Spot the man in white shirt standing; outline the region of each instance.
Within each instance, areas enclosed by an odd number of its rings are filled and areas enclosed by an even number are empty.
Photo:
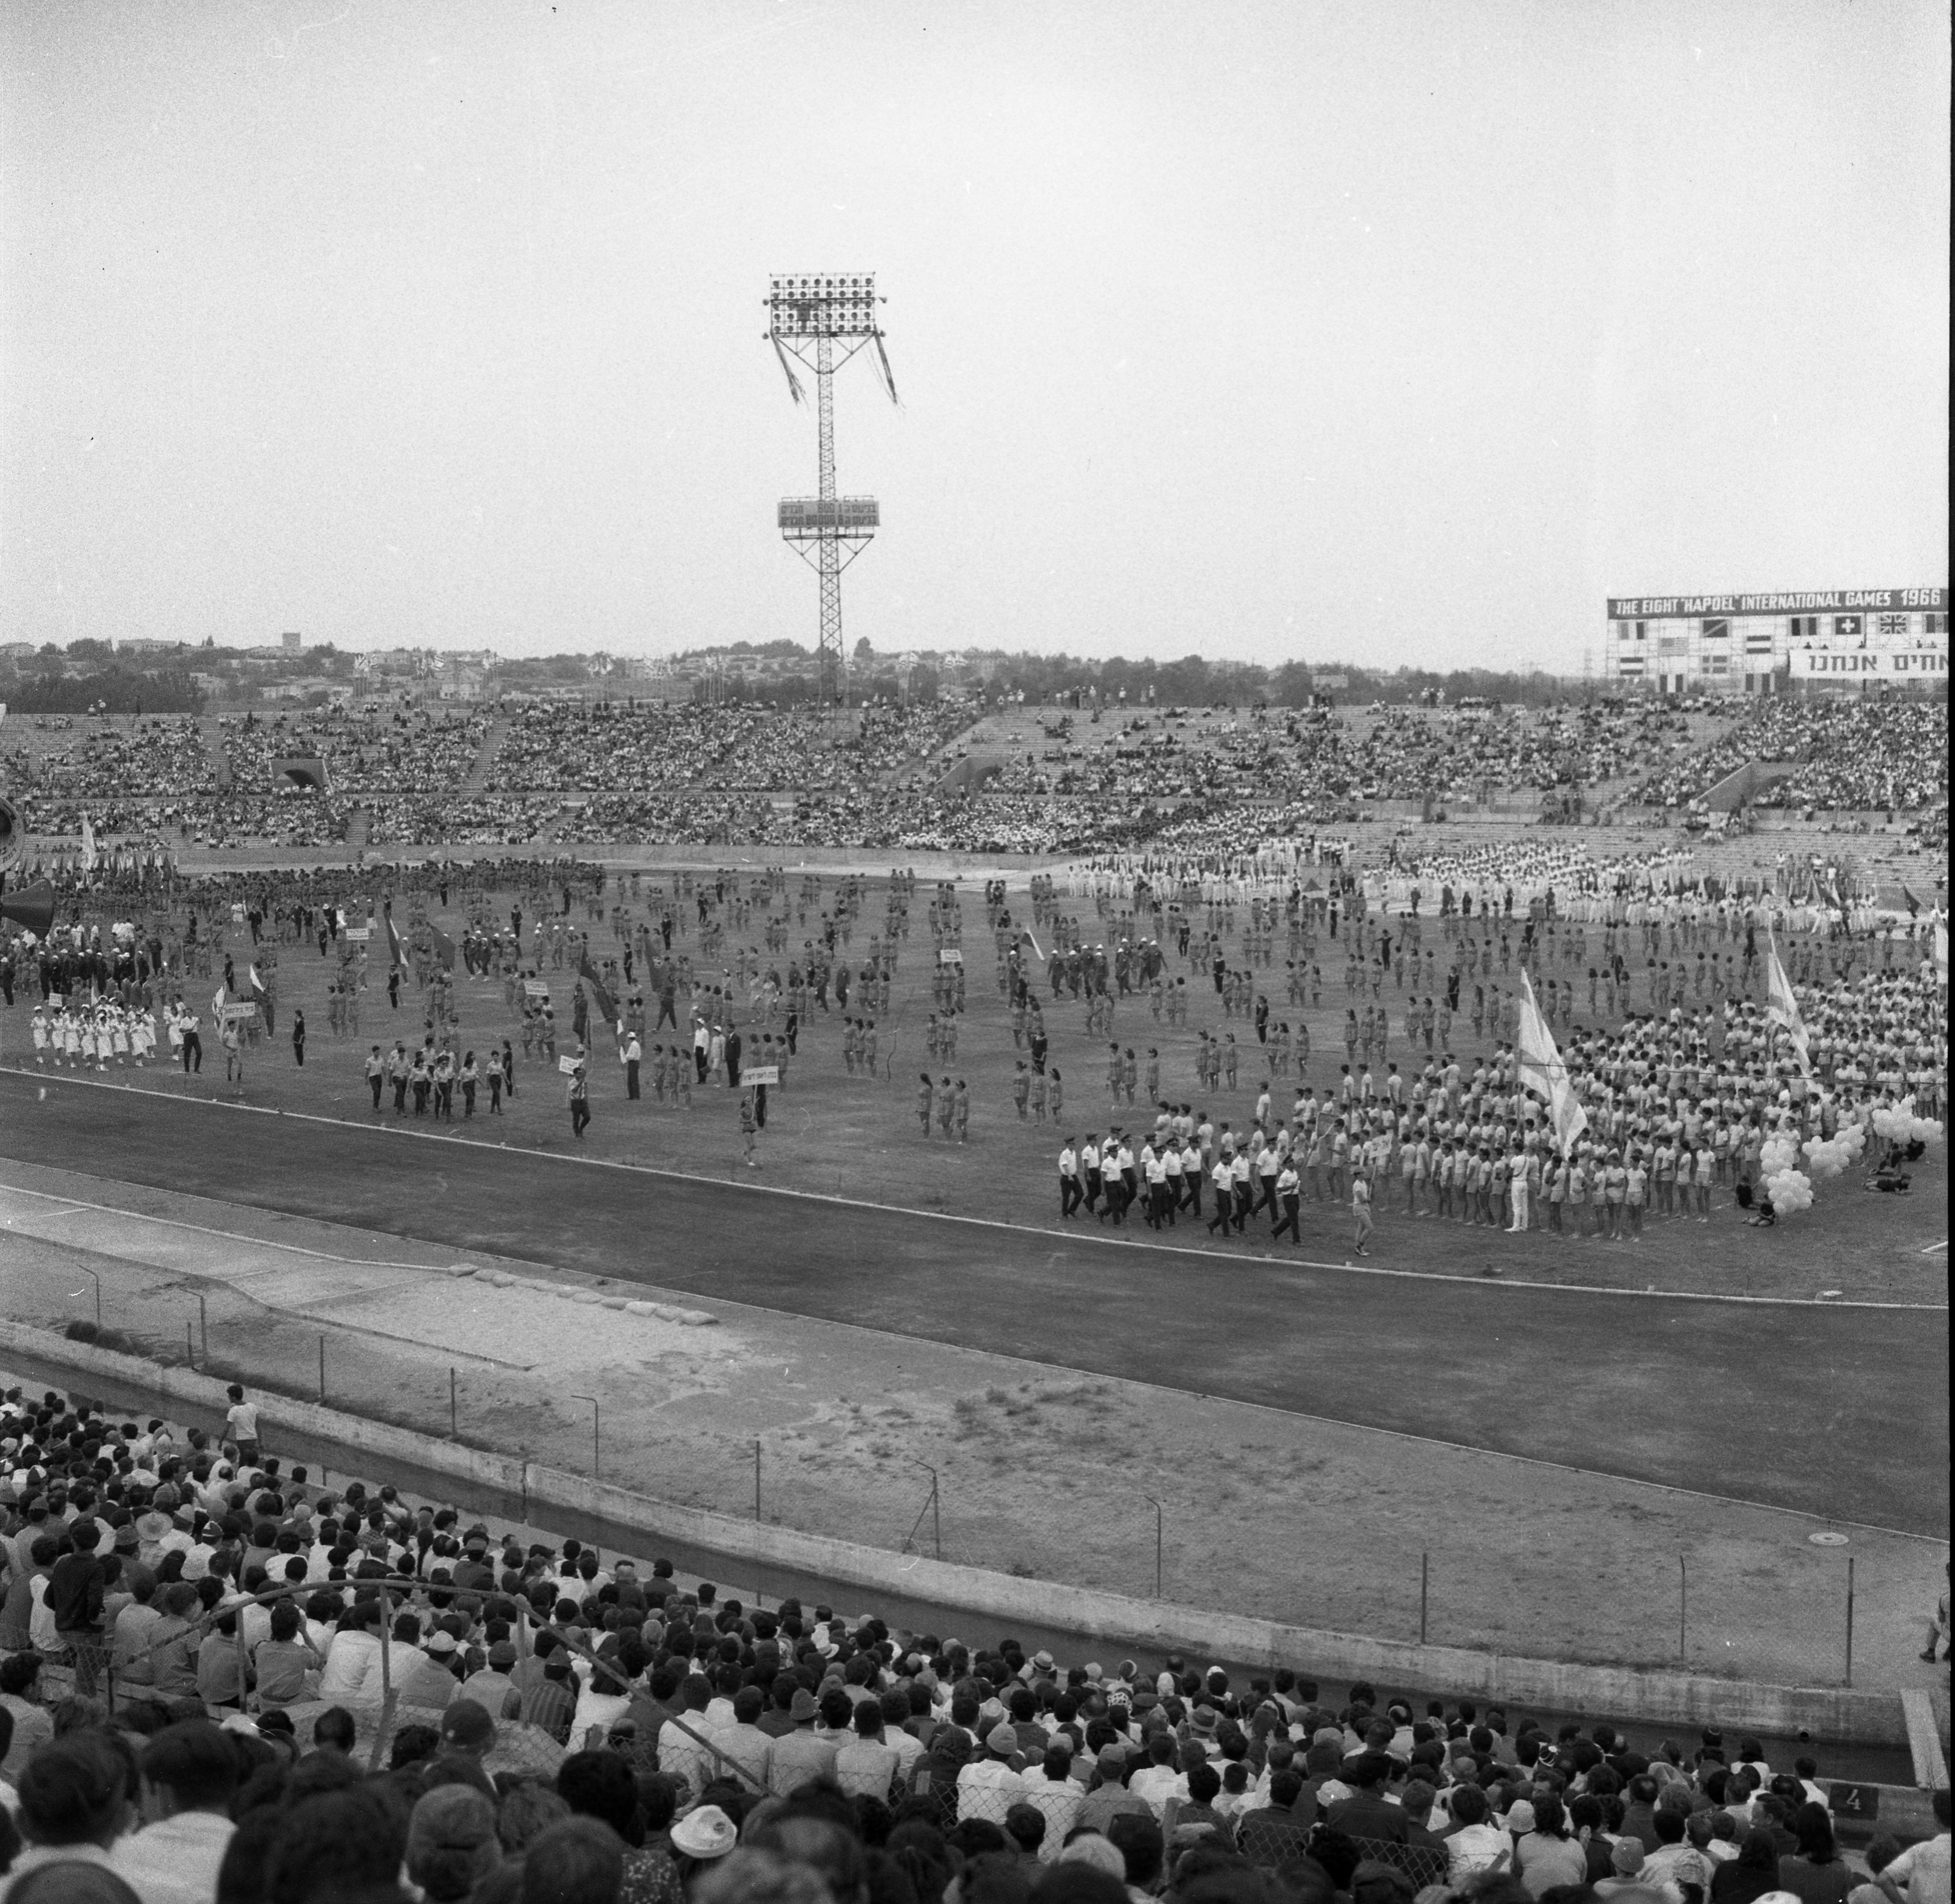
[[[232,1383],[226,1391],[231,1404],[225,1418],[229,1436],[238,1448],[241,1467],[256,1467],[259,1458],[258,1414],[257,1405],[247,1401],[243,1385]]]
[[[1075,1137],[1067,1136],[1058,1158],[1061,1218],[1070,1218],[1084,1197],[1080,1180],[1080,1167]]]

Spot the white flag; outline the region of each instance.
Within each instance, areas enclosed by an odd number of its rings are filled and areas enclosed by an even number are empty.
[[[81,821],[82,863],[84,870],[92,871],[96,864],[97,856],[96,838],[91,822],[84,813]]]
[[[1517,1027],[1518,1075],[1523,1088],[1544,1102],[1548,1107],[1559,1148],[1566,1152],[1588,1127],[1589,1120],[1576,1095],[1566,1064],[1539,1010],[1525,970],[1522,972],[1523,993]]]
[[[1799,1058],[1802,1070],[1809,1072],[1809,1036],[1797,1004],[1793,987],[1776,950],[1775,936],[1768,932],[1768,1020],[1784,1028]]]

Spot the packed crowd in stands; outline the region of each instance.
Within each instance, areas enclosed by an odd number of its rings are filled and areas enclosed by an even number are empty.
[[[1326,711],[1256,710],[1218,722],[1176,711],[1131,716],[1102,738],[1074,727],[1040,756],[1020,756],[1006,764],[995,785],[1004,793],[1143,798],[1346,803],[1355,799],[1478,799],[1496,793],[1539,793],[1563,783],[1595,784],[1620,778],[1689,732],[1684,717],[1659,706],[1596,705],[1532,711],[1381,709],[1343,717]]]
[[[190,716],[137,717],[126,725],[92,723],[65,730],[65,745],[40,755],[33,778],[47,796],[97,799],[125,796],[185,796],[207,793],[216,788],[216,768],[199,723]]]
[[[928,756],[974,719],[975,708],[961,700],[921,701],[908,708],[870,706],[838,737],[818,708],[772,711],[747,702],[720,705],[660,701],[531,706],[512,716],[490,773],[491,790],[513,793],[600,790],[612,796],[656,796],[685,789],[771,790],[848,789]]]
[[[1403,1697],[1365,1682],[1333,1691],[1292,1668],[1239,1672],[1194,1657],[1063,1662],[1008,1637],[975,1644],[794,1598],[768,1610],[578,1541],[491,1525],[382,1483],[327,1486],[278,1452],[278,1420],[236,1387],[222,1426],[124,1419],[77,1397],[11,1390],[0,1403],[0,1873],[7,1904],[1947,1904],[1949,1795],[1934,1795],[1938,1835],[1843,1848],[1816,1754],[1774,1764],[1758,1739],[1708,1726],[1693,1739],[1599,1723],[1545,1725],[1497,1702]]]
[[[473,771],[490,725],[480,711],[426,708],[355,709],[330,708],[294,714],[222,716],[217,720],[217,742],[228,758],[235,786],[257,793],[274,786],[276,762],[288,758],[318,758],[323,763],[328,786],[335,793],[381,793],[436,796],[458,789]]]
[[[1752,760],[1796,763],[1796,771],[1758,790],[1755,803],[1769,807],[1915,812],[1948,803],[1948,704],[1900,696],[1875,700],[1814,697],[1768,698],[1745,704],[1740,718],[1705,747],[1641,780],[1635,797],[1652,805],[1682,805],[1698,799],[1727,775]]]
[[[991,759],[971,796],[937,792],[943,749],[981,712],[977,702],[952,698],[855,710],[838,730],[815,710],[656,701],[532,705],[507,714],[491,747],[492,715],[480,711],[330,708],[286,714],[83,723],[62,731],[58,747],[8,770],[37,833],[73,836],[86,815],[98,831],[231,846],[262,840],[300,849],[361,837],[369,845],[711,843],[1052,854],[1136,847],[1226,853],[1253,834],[1283,836],[1357,816],[1362,803],[1385,799],[1469,805],[1504,798],[1534,807],[1625,783],[1638,801],[1673,806],[1694,800],[1734,767],[1754,758],[1796,762],[1796,771],[1758,792],[1761,806],[1902,812],[1920,816],[1934,845],[1947,837],[1946,704],[1774,698],[1714,713],[1718,735],[1699,745],[1685,714],[1657,704],[1608,702],[1538,710],[1376,708],[1354,713],[1262,708],[1219,714],[1136,711],[1105,727],[1062,717],[1044,746]],[[327,791],[275,787],[274,763],[294,756],[324,762]]]

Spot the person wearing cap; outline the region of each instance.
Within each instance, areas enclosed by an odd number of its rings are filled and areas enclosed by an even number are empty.
[[[833,1776],[838,1742],[817,1735],[815,1728],[820,1709],[814,1694],[803,1686],[795,1690],[789,1710],[793,1729],[773,1742],[768,1776],[769,1790],[776,1796],[787,1797],[804,1784],[826,1779]]]
[[[1095,1758],[1092,1775],[1075,1814],[1072,1829],[1083,1829],[1104,1833],[1111,1819],[1123,1814],[1152,1814],[1146,1801],[1129,1791],[1123,1782],[1129,1761],[1122,1747],[1110,1742],[1100,1747]]]
[[[1006,1810],[1022,1795],[1022,1762],[1018,1756],[1017,1733],[1010,1723],[1000,1720],[984,1736],[984,1754],[960,1770],[956,1782],[958,1820],[976,1817],[1002,1827]]]
[[[111,1848],[109,1864],[135,1888],[145,1904],[207,1904],[216,1892],[219,1870],[235,1829],[227,1810],[238,1777],[239,1757],[221,1729],[206,1720],[192,1720],[170,1726],[150,1736],[140,1756],[143,1827],[118,1839]]]
[[[1659,1876],[1645,1871],[1645,1855],[1640,1843],[1632,1838],[1615,1840],[1610,1849],[1611,1874],[1594,1883],[1597,1896],[1607,1898],[1622,1893],[1632,1893],[1664,1899],[1664,1904],[1681,1904],[1682,1893]]]
[[[418,1618],[404,1614],[396,1625],[396,1638],[404,1638],[407,1644],[395,1652],[390,1663],[395,1694],[402,1702],[442,1710],[456,1697],[458,1682],[449,1663],[455,1660],[459,1650],[452,1634],[438,1626],[421,1634]],[[413,1630],[403,1631],[403,1622],[412,1622]]]
[[[471,1699],[452,1699],[442,1712],[438,1726],[443,1751],[480,1761],[495,1749],[498,1735],[496,1724],[488,1712]]]

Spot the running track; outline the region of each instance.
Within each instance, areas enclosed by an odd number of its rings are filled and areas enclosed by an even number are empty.
[[[1941,1537],[1947,1532],[1947,1312],[1732,1303],[1374,1276],[1129,1247],[1091,1230],[1072,1238],[766,1192],[760,1187],[595,1167],[571,1158],[234,1110],[49,1079],[45,1102],[30,1078],[0,1072],[0,1155],[656,1286],[700,1297],[752,1304],[1573,1466],[1613,1474]],[[644,1219],[656,1210],[660,1234],[687,1237],[682,1252],[653,1247]]]

